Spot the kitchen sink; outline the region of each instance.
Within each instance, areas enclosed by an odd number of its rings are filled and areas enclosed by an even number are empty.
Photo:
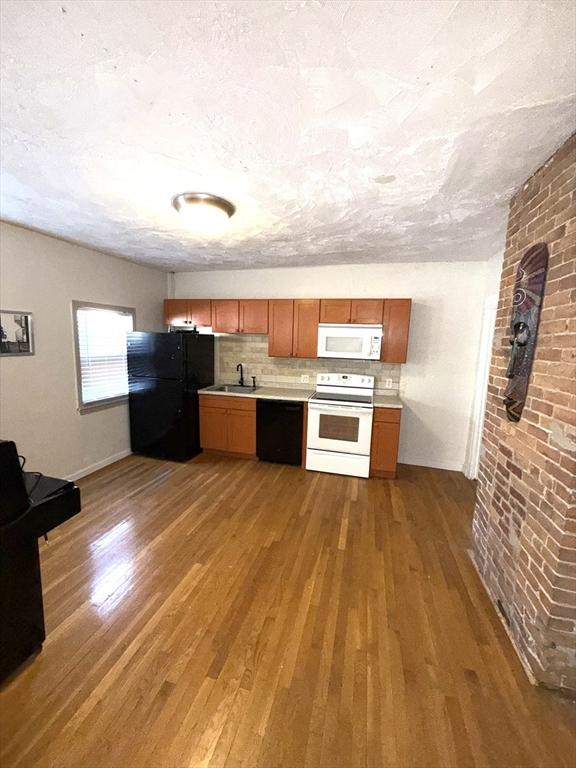
[[[206,389],[216,392],[222,392],[238,394],[243,394],[247,395],[257,391],[261,387],[257,387],[234,385],[215,385]]]

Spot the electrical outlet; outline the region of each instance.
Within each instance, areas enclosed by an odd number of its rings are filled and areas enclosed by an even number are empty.
[[[386,378],[385,381],[385,388],[388,389],[394,388],[393,387],[393,380],[390,378]]]
[[[309,375],[304,375],[304,374],[300,376],[300,382],[303,383],[307,384],[310,382],[310,378]]]

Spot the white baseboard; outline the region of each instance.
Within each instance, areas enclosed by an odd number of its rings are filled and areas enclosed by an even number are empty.
[[[116,462],[128,456],[133,452],[129,449],[126,449],[91,465],[82,468],[67,476],[65,479],[75,481],[111,464]]]
[[[452,461],[446,460],[446,461],[424,458],[418,458],[407,456],[403,456],[399,458],[399,463],[412,465],[439,469],[452,471],[463,472],[464,468],[462,462]]]

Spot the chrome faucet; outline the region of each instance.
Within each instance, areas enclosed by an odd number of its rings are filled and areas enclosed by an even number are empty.
[[[244,364],[240,363],[236,366],[236,370],[240,372],[239,384],[240,386],[244,386],[243,367],[243,365]]]

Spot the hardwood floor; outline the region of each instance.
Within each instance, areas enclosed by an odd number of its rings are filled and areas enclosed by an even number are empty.
[[[57,530],[41,548],[48,636],[42,653],[0,690],[1,768],[42,766],[58,768],[169,768],[225,766],[229,768],[439,768],[475,766],[559,768],[575,764],[574,711],[569,701],[529,684],[468,557],[474,486],[458,473],[402,466],[397,481],[353,479],[307,472],[299,468],[203,455],[185,466],[132,456],[81,481],[84,512]]]

